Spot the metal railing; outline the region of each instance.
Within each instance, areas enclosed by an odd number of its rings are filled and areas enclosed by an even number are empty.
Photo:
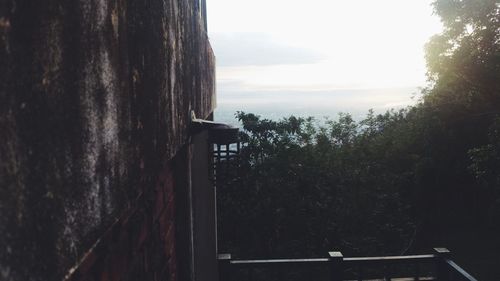
[[[343,257],[342,252],[329,252],[327,258],[296,259],[241,260],[232,259],[230,254],[219,254],[219,281],[226,281],[257,280],[263,279],[268,280],[290,280],[290,277],[254,278],[254,271],[264,269],[271,270],[281,268],[290,271],[300,268],[322,267],[326,273],[322,275],[324,280],[338,281],[345,280],[406,280],[468,281],[478,281],[450,259],[452,254],[445,248],[435,248],[433,254],[421,255],[366,257]],[[243,270],[245,276],[241,276]],[[313,280],[308,278],[305,280]]]

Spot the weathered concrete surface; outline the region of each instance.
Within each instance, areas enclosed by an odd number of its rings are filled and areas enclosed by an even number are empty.
[[[20,0],[0,0],[0,280],[60,280],[116,219],[128,208],[142,191],[153,188],[161,167],[186,141],[190,110],[195,110],[197,116],[207,117],[214,108],[214,58],[205,32],[198,1],[176,0],[79,0],[75,1],[53,0],[40,1]]]

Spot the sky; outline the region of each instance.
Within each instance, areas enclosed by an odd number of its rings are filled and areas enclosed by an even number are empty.
[[[363,90],[384,89],[413,89],[426,85],[424,50],[424,45],[431,36],[441,31],[440,20],[432,13],[431,0],[244,0],[207,0],[209,37],[217,59],[218,105],[237,102],[233,98],[246,94],[299,92],[304,93],[336,93],[342,91]],[[397,104],[405,101],[395,95],[394,101],[387,94],[383,99],[385,104]],[[379,103],[380,97],[373,95],[373,101]]]

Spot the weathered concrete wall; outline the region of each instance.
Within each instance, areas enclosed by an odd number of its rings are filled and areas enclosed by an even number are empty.
[[[190,109],[200,117],[207,117],[214,109],[214,59],[204,28],[198,0],[87,0],[65,1],[1,0],[0,6],[0,280],[60,280],[74,267],[99,239],[130,210],[141,196],[148,197],[157,184],[161,170],[187,140]],[[143,199],[139,211],[155,201]]]
[[[174,165],[175,161],[170,161],[162,170],[154,188],[141,194],[111,227],[102,234],[96,244],[87,251],[80,261],[71,268],[65,277],[65,280],[78,281],[89,281],[98,280],[102,281],[121,280],[128,280],[132,281],[141,280],[189,280],[189,278],[178,278],[178,274],[186,276],[186,272],[178,269],[177,244],[182,252],[182,247],[176,240],[177,225],[175,216],[177,201],[175,194],[175,188],[186,188],[176,183],[178,175]],[[184,174],[180,171],[180,175]]]

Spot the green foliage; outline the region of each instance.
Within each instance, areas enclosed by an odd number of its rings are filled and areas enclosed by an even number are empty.
[[[342,246],[345,252],[359,253],[380,253],[381,248],[390,241],[393,246],[384,248],[387,253],[398,253],[407,247],[407,242],[416,229],[401,187],[408,183],[408,175],[400,175],[400,164],[383,150],[392,144],[389,136],[382,135],[384,124],[400,119],[404,112],[392,112],[376,116],[371,112],[367,119],[359,123],[355,122],[349,114],[340,114],[338,121],[328,121],[323,125],[318,125],[312,117],[307,119],[291,117],[277,122],[261,118],[257,115],[240,112],[236,115],[243,125],[242,139],[245,144],[240,156],[239,177],[230,184],[219,183],[219,190],[222,242],[231,241],[237,246],[228,246],[233,253],[254,256],[311,256],[324,254],[325,249]]]
[[[444,27],[443,33],[433,37],[426,46],[426,55],[428,70],[428,75],[433,85],[426,100],[435,102],[437,106],[452,106],[454,110],[467,109],[481,113],[488,111],[498,111],[500,98],[500,90],[498,81],[500,77],[500,6],[497,0],[439,0],[434,2],[435,12],[441,17]]]

